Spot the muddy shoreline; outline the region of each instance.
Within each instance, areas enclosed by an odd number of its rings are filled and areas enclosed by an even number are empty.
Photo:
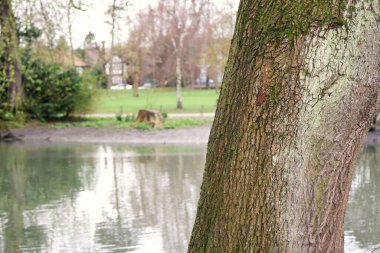
[[[110,144],[154,144],[207,144],[211,127],[212,126],[199,126],[197,127],[175,129],[153,130],[143,131],[145,130],[139,130],[123,129],[111,127],[104,127],[100,128],[92,127],[72,127],[60,128],[38,127],[29,127],[12,130],[12,133],[23,140],[20,142],[29,143],[36,143],[40,142],[55,143],[97,143],[101,144],[105,143]]]
[[[16,136],[22,139],[22,142],[27,143],[35,143],[39,142],[54,143],[84,143],[133,144],[137,145],[160,144],[207,144],[211,128],[210,124],[205,126],[201,126],[177,129],[151,130],[147,131],[139,130],[129,130],[111,127],[95,128],[97,127],[74,127],[60,128],[38,127],[29,127],[12,130],[12,133]],[[376,131],[368,133],[367,137],[364,143],[367,146],[375,146],[380,145],[380,127]]]

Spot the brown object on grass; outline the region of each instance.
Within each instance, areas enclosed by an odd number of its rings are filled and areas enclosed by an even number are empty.
[[[161,125],[164,123],[164,119],[160,112],[159,111],[151,110],[139,110],[138,113],[137,117],[135,121],[139,123],[147,123],[154,127]]]

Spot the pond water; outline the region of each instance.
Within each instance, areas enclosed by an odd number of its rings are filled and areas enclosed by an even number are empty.
[[[194,220],[205,159],[206,148],[202,146],[151,146],[128,147],[120,145],[33,145],[0,145],[0,252],[76,252],[80,253],[105,252],[185,252]],[[346,222],[345,241],[346,252],[367,252],[380,246],[380,159],[380,148],[366,148],[359,161],[350,196]]]

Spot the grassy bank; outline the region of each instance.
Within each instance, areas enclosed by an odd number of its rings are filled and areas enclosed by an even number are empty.
[[[54,122],[38,123],[40,126],[47,125],[52,128],[78,127],[94,127],[98,128],[107,127],[113,127],[125,129],[153,130],[148,124],[144,123],[136,123],[132,121],[127,121],[123,120],[119,121],[114,118],[86,118],[84,119],[78,119],[70,121],[64,121],[60,122],[58,121]],[[170,129],[191,127],[205,125],[209,125],[212,123],[212,119],[166,119],[165,123],[161,126],[154,129]]]
[[[140,109],[153,109],[169,113],[192,113],[215,112],[217,99],[219,94],[214,90],[201,90],[183,89],[182,92],[184,110],[176,110],[176,92],[175,88],[154,88],[149,89],[139,90],[139,97],[133,97],[133,90],[99,90],[95,92],[95,96],[93,109],[90,113],[116,113],[120,112],[125,113],[136,113]]]

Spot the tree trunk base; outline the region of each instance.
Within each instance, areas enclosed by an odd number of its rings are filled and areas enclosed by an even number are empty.
[[[154,129],[154,127],[162,125],[165,121],[163,117],[160,112],[153,110],[139,110],[137,117],[135,121],[135,122],[142,123],[147,123],[151,125]]]
[[[177,107],[175,108],[182,110],[183,108],[182,102],[177,102]]]

